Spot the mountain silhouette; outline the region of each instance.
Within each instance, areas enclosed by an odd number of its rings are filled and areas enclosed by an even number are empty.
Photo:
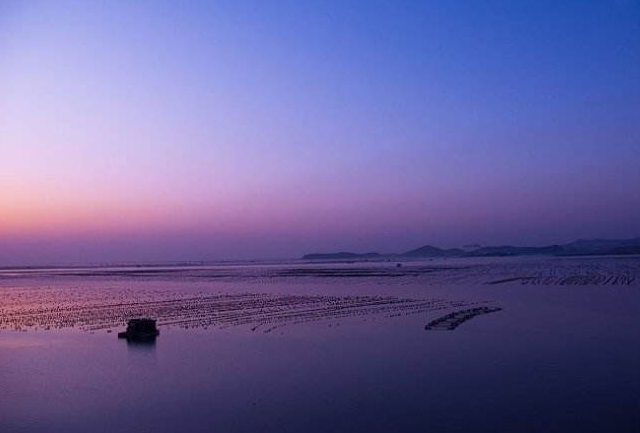
[[[331,260],[389,258],[423,258],[446,257],[493,257],[516,256],[548,255],[559,256],[602,255],[627,255],[640,254],[640,237],[628,239],[580,239],[567,244],[536,247],[528,246],[486,246],[467,251],[458,248],[444,249],[431,245],[425,245],[402,253],[382,254],[374,252],[364,253],[341,252],[331,253],[315,253],[303,255],[302,260]]]

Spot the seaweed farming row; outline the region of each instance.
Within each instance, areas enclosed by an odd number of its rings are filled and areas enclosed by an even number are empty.
[[[514,277],[487,282],[491,285],[518,282],[523,284],[542,285],[609,285],[613,286],[620,285],[632,285],[639,279],[635,276],[623,275],[613,275],[594,273],[593,274],[562,276],[532,276]]]
[[[428,323],[425,327],[426,330],[454,330],[463,323],[477,316],[497,312],[503,309],[499,307],[477,307],[453,312],[438,318]]]
[[[161,292],[150,290],[132,291],[112,289],[17,289],[0,289],[0,329],[28,330],[43,330],[75,328],[87,331],[110,330],[123,326],[130,318],[151,317],[157,319],[159,326],[175,326],[185,328],[225,328],[235,326],[246,326],[255,331],[270,332],[279,327],[319,321],[374,316],[391,317],[422,313],[470,305],[470,303],[448,301],[440,299],[415,299],[386,296],[343,296],[297,295],[254,293],[222,294]]]
[[[12,281],[39,279],[48,281],[73,280],[119,281],[126,280],[209,282],[241,282],[263,284],[286,284],[290,282],[319,281],[340,284],[351,284],[353,279],[364,279],[386,283],[392,280],[432,285],[455,284],[492,284],[575,285],[596,285],[619,286],[640,285],[640,257],[618,257],[550,258],[538,257],[534,258],[498,258],[409,261],[401,263],[380,261],[374,262],[332,263],[305,263],[257,264],[201,266],[148,266],[29,269],[10,269],[0,270],[0,284]]]

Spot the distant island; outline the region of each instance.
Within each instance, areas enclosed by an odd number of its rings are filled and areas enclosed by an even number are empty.
[[[302,259],[313,260],[324,260],[347,259],[375,258],[383,256],[379,253],[363,253],[363,254],[347,252],[338,252],[336,253],[315,253],[304,255]]]
[[[640,254],[640,238],[618,240],[604,239],[582,239],[566,244],[537,247],[523,246],[485,246],[473,245],[472,249],[461,249],[457,248],[443,249],[431,245],[427,245],[402,253],[381,254],[376,252],[362,253],[343,252],[327,253],[314,253],[303,255],[302,260],[354,260],[382,258],[431,258],[462,257],[493,257],[516,256],[546,255],[561,256],[600,255],[623,255]]]

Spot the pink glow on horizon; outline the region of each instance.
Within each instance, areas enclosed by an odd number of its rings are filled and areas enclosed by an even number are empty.
[[[582,237],[638,237],[640,214],[640,146],[640,72],[636,54],[640,33],[628,6],[527,5],[541,13],[535,18],[498,5],[466,6],[432,2],[378,3],[366,6],[367,16],[341,4],[321,6],[296,1],[271,8],[261,3],[191,3],[175,14],[161,2],[110,2],[95,4],[62,0],[0,3],[0,264],[93,260],[294,257],[314,250],[397,251],[429,243],[449,248],[469,243],[547,244]],[[516,13],[517,28],[490,18]],[[567,9],[572,13],[550,15],[547,11]],[[467,26],[473,19],[487,25]]]

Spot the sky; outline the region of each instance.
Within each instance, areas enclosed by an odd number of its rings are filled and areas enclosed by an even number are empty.
[[[427,244],[454,247],[470,243],[532,245],[567,242],[576,238],[640,236],[640,0],[546,0],[418,1],[414,0],[258,1],[35,1],[0,0],[0,266],[31,264],[290,258],[310,252],[338,250],[396,252]]]

